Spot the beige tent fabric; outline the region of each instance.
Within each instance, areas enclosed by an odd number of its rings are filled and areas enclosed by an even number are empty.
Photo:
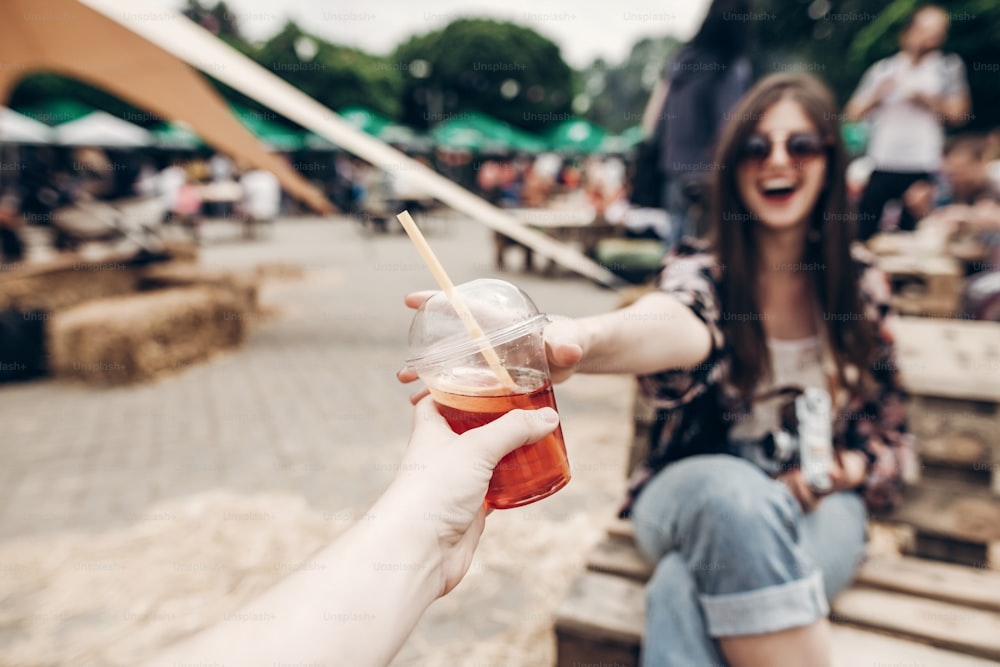
[[[332,207],[326,198],[277,155],[271,154],[232,114],[222,99],[202,76],[175,56],[93,9],[74,0],[4,0],[0,5],[0,71],[0,103],[8,98],[18,80],[31,73],[49,71],[73,77],[107,91],[162,118],[186,122],[210,145],[236,159],[273,172],[289,194],[321,213],[330,212]],[[139,12],[131,2],[118,5]],[[157,15],[147,14],[146,20],[155,23]]]

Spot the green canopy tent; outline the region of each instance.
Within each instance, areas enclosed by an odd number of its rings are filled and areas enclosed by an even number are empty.
[[[285,152],[291,152],[300,150],[305,146],[306,134],[303,130],[291,128],[273,119],[278,117],[271,112],[258,112],[239,105],[231,105],[230,108],[243,125],[273,150]]]
[[[550,147],[554,150],[562,152],[589,154],[599,152],[606,135],[606,131],[590,122],[582,119],[571,119],[563,122],[553,128],[547,135]]]
[[[638,145],[643,140],[643,132],[641,126],[634,126],[627,129],[620,134],[616,135],[606,135],[600,146],[599,152],[607,154],[621,154],[626,153]]]
[[[14,109],[23,115],[50,126],[54,126],[78,120],[90,114],[97,109],[78,101],[66,98],[68,99],[54,99]]]
[[[339,148],[333,143],[321,136],[311,131],[305,133],[303,140],[303,149],[311,151],[335,151]]]
[[[154,145],[159,148],[170,150],[197,150],[206,146],[201,140],[186,124],[177,122],[167,122],[155,127],[151,130],[154,140]]]
[[[391,124],[390,119],[364,107],[356,106],[349,106],[336,111],[339,115],[356,128],[361,130],[372,136],[378,136],[381,131]]]
[[[543,152],[547,146],[546,142],[542,139],[499,120],[478,112],[464,112],[437,125],[431,132],[435,144],[448,148],[469,150],[476,152],[508,152],[512,150],[528,152]]]

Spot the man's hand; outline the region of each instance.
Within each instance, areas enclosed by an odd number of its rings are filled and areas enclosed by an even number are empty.
[[[435,540],[442,554],[439,564],[442,584],[439,595],[444,595],[456,586],[466,573],[485,525],[487,510],[483,502],[495,467],[506,454],[521,446],[539,441],[554,430],[558,424],[558,414],[550,408],[535,410],[514,410],[483,426],[456,436],[430,398],[424,398],[416,406],[413,431],[399,473],[372,513],[404,515],[408,517],[404,524],[415,542]]]

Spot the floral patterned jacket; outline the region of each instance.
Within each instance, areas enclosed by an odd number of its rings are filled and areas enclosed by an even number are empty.
[[[640,389],[658,412],[652,430],[648,459],[630,476],[628,497],[621,510],[621,516],[628,517],[633,502],[647,482],[666,465],[687,456],[712,453],[732,453],[727,439],[730,426],[749,415],[750,405],[726,382],[731,355],[721,323],[722,309],[717,296],[721,270],[712,254],[697,245],[681,245],[668,261],[659,279],[659,288],[673,294],[708,326],[713,344],[709,357],[695,368],[667,371],[639,377]],[[833,427],[835,448],[861,451],[870,460],[865,481],[859,489],[870,511],[885,511],[895,506],[901,498],[903,471],[913,462],[913,437],[906,432],[906,393],[901,387],[892,343],[889,283],[883,273],[872,265],[863,249],[854,251],[865,313],[856,314],[875,323],[879,332],[877,355],[870,370],[877,386],[868,398],[850,395],[835,416]]]

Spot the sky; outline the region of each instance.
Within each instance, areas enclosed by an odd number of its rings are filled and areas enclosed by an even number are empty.
[[[599,56],[616,64],[626,57],[633,44],[643,37],[673,34],[685,40],[693,34],[707,10],[708,0],[637,0],[613,1],[579,0],[575,2],[552,0],[226,0],[245,34],[252,39],[264,39],[274,34],[290,16],[304,29],[335,43],[357,47],[374,54],[385,55],[406,37],[442,27],[458,16],[494,17],[529,26],[558,44],[567,63],[581,69]],[[144,4],[163,10],[176,10],[184,4],[182,0],[145,0]]]

